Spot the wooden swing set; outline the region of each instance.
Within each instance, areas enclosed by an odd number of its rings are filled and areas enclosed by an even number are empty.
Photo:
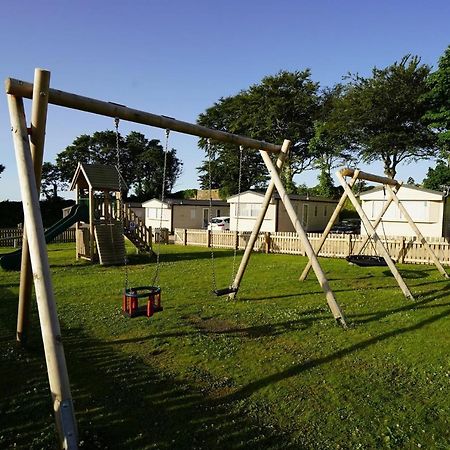
[[[425,238],[422,234],[405,207],[399,199],[397,195],[402,186],[402,182],[393,179],[364,172],[357,169],[344,168],[336,172],[336,176],[344,190],[344,191],[326,227],[318,244],[316,254],[318,255],[341,211],[347,199],[349,199],[359,216],[366,231],[367,235],[363,240],[360,251],[356,254],[347,257],[348,261],[357,265],[364,266],[377,266],[381,265],[388,266],[403,293],[405,297],[414,300],[413,296],[400,273],[376,230],[392,203],[395,203],[404,218],[428,253],[431,259],[438,270],[445,278],[449,278],[449,276],[436,256]],[[378,216],[372,224],[357,199],[352,189],[354,187],[356,180],[363,180],[381,184],[387,193],[388,197],[381,210]],[[375,251],[381,256],[374,256],[360,255],[369,240],[373,241]],[[311,264],[309,261],[299,278],[303,282],[306,278],[311,268]],[[351,177],[348,182],[345,177]]]
[[[78,449],[78,434],[60,328],[51,277],[39,203],[39,194],[48,104],[55,105],[160,128],[232,144],[259,151],[271,177],[260,212],[253,228],[238,270],[232,284],[225,292],[232,298],[236,296],[273,193],[276,188],[305,250],[319,283],[325,294],[328,305],[336,321],[345,327],[345,318],[296,213],[279,175],[291,145],[290,140],[285,140],[281,146],[181,121],[164,116],[129,108],[125,106],[82,96],[50,88],[50,71],[35,69],[34,83],[8,78],[5,83],[23,207],[25,223],[22,256],[17,329],[17,340],[21,343],[25,342],[29,325],[29,313],[33,279],[35,289],[48,375],[60,445],[64,449]],[[32,99],[31,127],[27,128],[23,98]],[[279,154],[275,165],[269,153]]]

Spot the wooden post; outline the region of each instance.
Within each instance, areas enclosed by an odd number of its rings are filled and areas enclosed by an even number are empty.
[[[93,262],[95,261],[95,242],[94,219],[94,210],[95,206],[94,201],[94,195],[93,190],[91,186],[89,186],[89,224],[90,246],[90,250],[89,248],[90,254],[90,261]]]
[[[75,230],[76,250],[76,259],[78,260],[80,257],[79,250],[78,252],[79,246],[79,234],[78,230],[80,229],[78,220],[75,225]],[[76,204],[79,204],[80,202],[80,193],[78,184],[76,184],[75,189],[75,198]]]
[[[406,209],[403,205],[398,198],[396,194],[391,187],[392,186],[387,185],[388,191],[391,197],[398,207],[405,218],[428,253],[430,257],[440,273],[446,278],[449,278],[449,276],[437,257],[432,250],[430,246],[422,234],[417,226],[414,222]]]
[[[31,155],[33,162],[37,190],[40,191],[42,165],[44,148],[48,103],[48,96],[50,80],[50,72],[40,69],[35,69],[31,121],[31,132],[30,141]],[[16,338],[17,342],[23,345],[26,343],[30,322],[31,297],[32,293],[32,271],[29,253],[26,222],[25,221],[23,231],[22,252],[18,309],[17,327]]]
[[[405,260],[406,250],[406,239],[403,235],[401,238],[401,243],[398,260],[399,260],[399,262],[403,264]]]
[[[338,179],[356,210],[369,234],[381,251],[381,253],[404,295],[409,299],[414,300],[414,298],[406,284],[397,269],[389,254],[381,241],[379,237],[355,196],[351,189],[346,182],[340,171],[337,171],[336,175]]]
[[[237,272],[232,285],[235,291],[227,296],[231,299],[235,298],[239,289],[242,279],[249,261],[259,232],[271,200],[275,188],[275,184],[273,180],[271,180],[267,188],[260,210],[245,248],[243,257],[242,258]],[[290,140],[285,140],[283,144],[277,160],[277,169],[280,170],[286,157],[291,144]]]
[[[271,247],[271,239],[270,232],[266,232],[265,235],[265,253],[268,254],[270,253]]]
[[[265,151],[260,151],[264,161],[275,184],[277,190],[284,205],[291,221],[294,226],[295,230],[300,237],[305,248],[306,253],[312,264],[312,267],[325,294],[328,305],[334,317],[342,326],[346,327],[345,319],[342,311],[336,300],[318,260],[316,255],[300,222],[290,200],[277,171],[269,155]]]
[[[239,249],[239,231],[235,231],[234,234],[234,249],[237,250]]]
[[[39,205],[39,194],[37,189],[27,132],[24,108],[22,99],[8,95],[8,103],[14,143],[25,222],[27,223],[29,250],[35,289],[50,388],[52,395],[57,428],[59,434],[60,446],[65,449],[78,449],[77,436],[77,430],[61,334],[57,313],[48,259],[43,225]]]
[[[347,241],[348,251],[347,256],[350,256],[352,253],[352,235],[350,234],[348,235],[347,236]]]
[[[184,229],[183,232],[183,242],[184,246],[187,246],[187,242],[188,238],[187,233],[187,229]]]
[[[207,230],[207,246],[208,248],[211,247],[211,240],[212,242],[211,235],[211,230]]]
[[[347,195],[345,191],[344,191],[336,207],[331,216],[319,242],[316,254],[318,255],[324,244],[334,224],[339,216],[339,214],[345,204],[346,198],[347,200]],[[300,281],[304,281],[308,275],[311,268],[311,261],[309,260],[299,279]],[[357,172],[350,181],[349,184],[352,187],[357,178]]]
[[[105,190],[103,191],[104,199],[104,206],[103,204],[104,211],[104,215],[106,220],[113,220],[114,217],[112,213],[112,207],[110,203],[109,196],[109,191]]]

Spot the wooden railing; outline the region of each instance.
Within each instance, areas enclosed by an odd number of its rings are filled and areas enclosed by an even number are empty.
[[[132,236],[136,238],[139,242],[146,245],[151,249],[152,243],[152,232],[151,227],[147,227],[144,222],[127,204],[123,204],[123,222],[125,233],[128,237]]]
[[[175,229],[174,244],[224,248],[233,248],[244,249],[251,232],[219,231],[215,232],[193,229]],[[428,264],[432,262],[425,248],[415,237],[403,237],[388,236],[380,238],[392,258],[400,263]],[[281,232],[277,233],[260,233],[254,245],[254,251],[273,253],[294,254],[305,255],[305,250],[298,235],[290,232]],[[364,236],[360,235],[330,234],[318,255],[324,257],[343,258],[359,252],[363,244]],[[427,241],[441,263],[450,266],[450,241],[446,238],[427,238]],[[314,249],[317,250],[321,236],[321,233],[308,233],[308,237]],[[364,248],[362,254],[367,255],[378,255],[370,241]]]

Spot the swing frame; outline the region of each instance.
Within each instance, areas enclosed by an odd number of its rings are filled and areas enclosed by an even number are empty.
[[[361,171],[357,169],[344,168],[336,172],[336,176],[344,190],[344,191],[323,233],[318,245],[316,253],[318,255],[341,211],[347,199],[349,199],[360,217],[367,232],[362,244],[359,254],[371,238],[378,247],[379,252],[396,280],[405,297],[414,300],[413,296],[376,231],[390,205],[395,203],[411,228],[428,253],[434,264],[438,270],[447,280],[449,276],[436,256],[428,243],[412,219],[405,207],[399,199],[397,194],[403,183],[393,179]],[[388,198],[378,216],[372,224],[357,199],[352,189],[358,179],[381,184],[387,192]],[[309,273],[310,267],[310,263],[308,263],[300,276],[299,280],[304,281]],[[348,182],[345,177],[352,177]]]
[[[25,222],[16,339],[21,344],[25,344],[30,324],[29,318],[32,284],[34,282],[48,375],[60,447],[73,450],[78,448],[78,433],[68,375],[48,258],[41,213],[39,207],[39,194],[48,104],[69,108],[169,130],[229,143],[259,151],[271,176],[262,207],[256,222],[232,287],[233,291],[229,296],[234,298],[237,293],[259,231],[275,187],[299,236],[332,312],[337,322],[346,327],[345,319],[305,232],[298,218],[280,178],[279,173],[291,145],[290,140],[285,140],[282,146],[177,120],[169,117],[129,108],[116,103],[108,102],[50,88],[50,71],[36,69],[33,83],[11,78],[5,79],[5,89],[7,96],[13,140],[18,170]],[[27,127],[23,98],[32,100],[31,128]],[[279,154],[276,166],[271,160],[269,153]]]

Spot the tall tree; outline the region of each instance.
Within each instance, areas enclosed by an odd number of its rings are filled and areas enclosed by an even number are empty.
[[[332,170],[338,166],[347,165],[354,165],[357,159],[357,155],[352,150],[347,134],[340,129],[333,120],[332,116],[337,103],[341,101],[344,91],[344,85],[338,84],[333,87],[324,89],[321,93],[319,106],[320,106],[318,117],[314,124],[314,134],[309,143],[310,154],[315,156],[314,163],[314,167],[320,171],[318,178],[319,184],[316,188],[316,195],[332,196],[335,195],[336,190],[333,183]]]
[[[429,108],[424,117],[425,120],[433,130],[437,132],[438,142],[442,157],[447,160],[447,163],[450,167],[450,45],[445,51],[443,55],[439,60],[438,69],[429,76],[428,82],[430,90],[427,96],[429,103]]]
[[[140,200],[146,200],[154,196],[160,196],[162,187],[162,179],[164,156],[164,150],[158,140],[149,140],[141,133],[132,131],[124,138],[119,134],[119,161],[117,157],[116,133],[112,131],[99,131],[91,135],[82,135],[76,138],[73,143],[57,155],[56,163],[60,173],[61,181],[67,182],[71,180],[79,162],[86,163],[97,163],[111,165],[120,165],[121,172],[129,188],[135,191],[135,199]],[[176,156],[176,149],[168,150],[165,186],[165,194],[169,193],[173,187],[182,170],[182,163]]]
[[[425,95],[428,91],[427,78],[430,71],[429,66],[420,63],[420,57],[408,55],[384,69],[373,68],[371,77],[367,78],[356,75],[350,75],[350,80],[346,87],[345,94],[335,105],[330,122],[333,128],[341,135],[345,135],[350,148],[356,149],[363,160],[369,162],[379,160],[383,162],[385,175],[394,179],[398,164],[402,162],[408,163],[433,156],[436,150],[434,134],[428,129],[422,118],[427,110]]]
[[[0,174],[5,170],[5,166],[1,164],[0,165]]]
[[[68,183],[72,178],[79,162],[84,163],[96,163],[113,165],[117,165],[116,144],[116,135],[114,131],[109,130],[96,132],[92,135],[82,135],[76,138],[73,143],[57,155],[56,163],[61,173],[61,180]],[[122,136],[119,136],[120,162],[123,169],[121,174],[129,185],[133,177],[133,160],[123,140]]]
[[[252,86],[232,97],[222,98],[198,118],[198,124],[225,131],[248,136],[260,140],[281,144],[284,139],[290,139],[293,143],[289,163],[284,174],[287,184],[292,185],[293,176],[311,165],[312,159],[308,143],[313,134],[313,123],[318,110],[318,84],[311,80],[309,70],[291,72],[282,71],[275,75],[263,78],[261,82]],[[236,193],[236,184],[238,165],[238,150],[226,144],[212,143],[212,157],[215,165],[221,168],[214,174],[220,178],[213,180],[230,194]],[[248,151],[245,155],[245,171],[248,179],[243,180],[242,188],[257,187],[264,185],[267,179],[266,170],[258,153]],[[207,165],[205,162],[199,169],[202,186],[205,186]],[[200,147],[205,148],[205,140],[200,140]]]
[[[58,198],[58,189],[63,189],[65,184],[61,182],[61,174],[58,166],[49,162],[44,162],[42,167],[41,182],[41,190],[47,200],[54,199]]]
[[[136,197],[140,200],[147,200],[151,198],[161,198],[164,183],[164,194],[167,195],[171,192],[177,179],[182,171],[182,162],[177,158],[175,149],[168,149],[166,159],[166,170],[164,175],[164,165],[165,151],[159,140],[154,139],[147,141],[144,150],[139,153],[136,163],[136,173],[137,177],[134,184]]]
[[[446,190],[450,189],[450,168],[446,162],[442,161],[438,161],[438,162],[434,168],[429,167],[426,178],[423,181],[423,187],[430,189],[439,190],[439,191]]]

